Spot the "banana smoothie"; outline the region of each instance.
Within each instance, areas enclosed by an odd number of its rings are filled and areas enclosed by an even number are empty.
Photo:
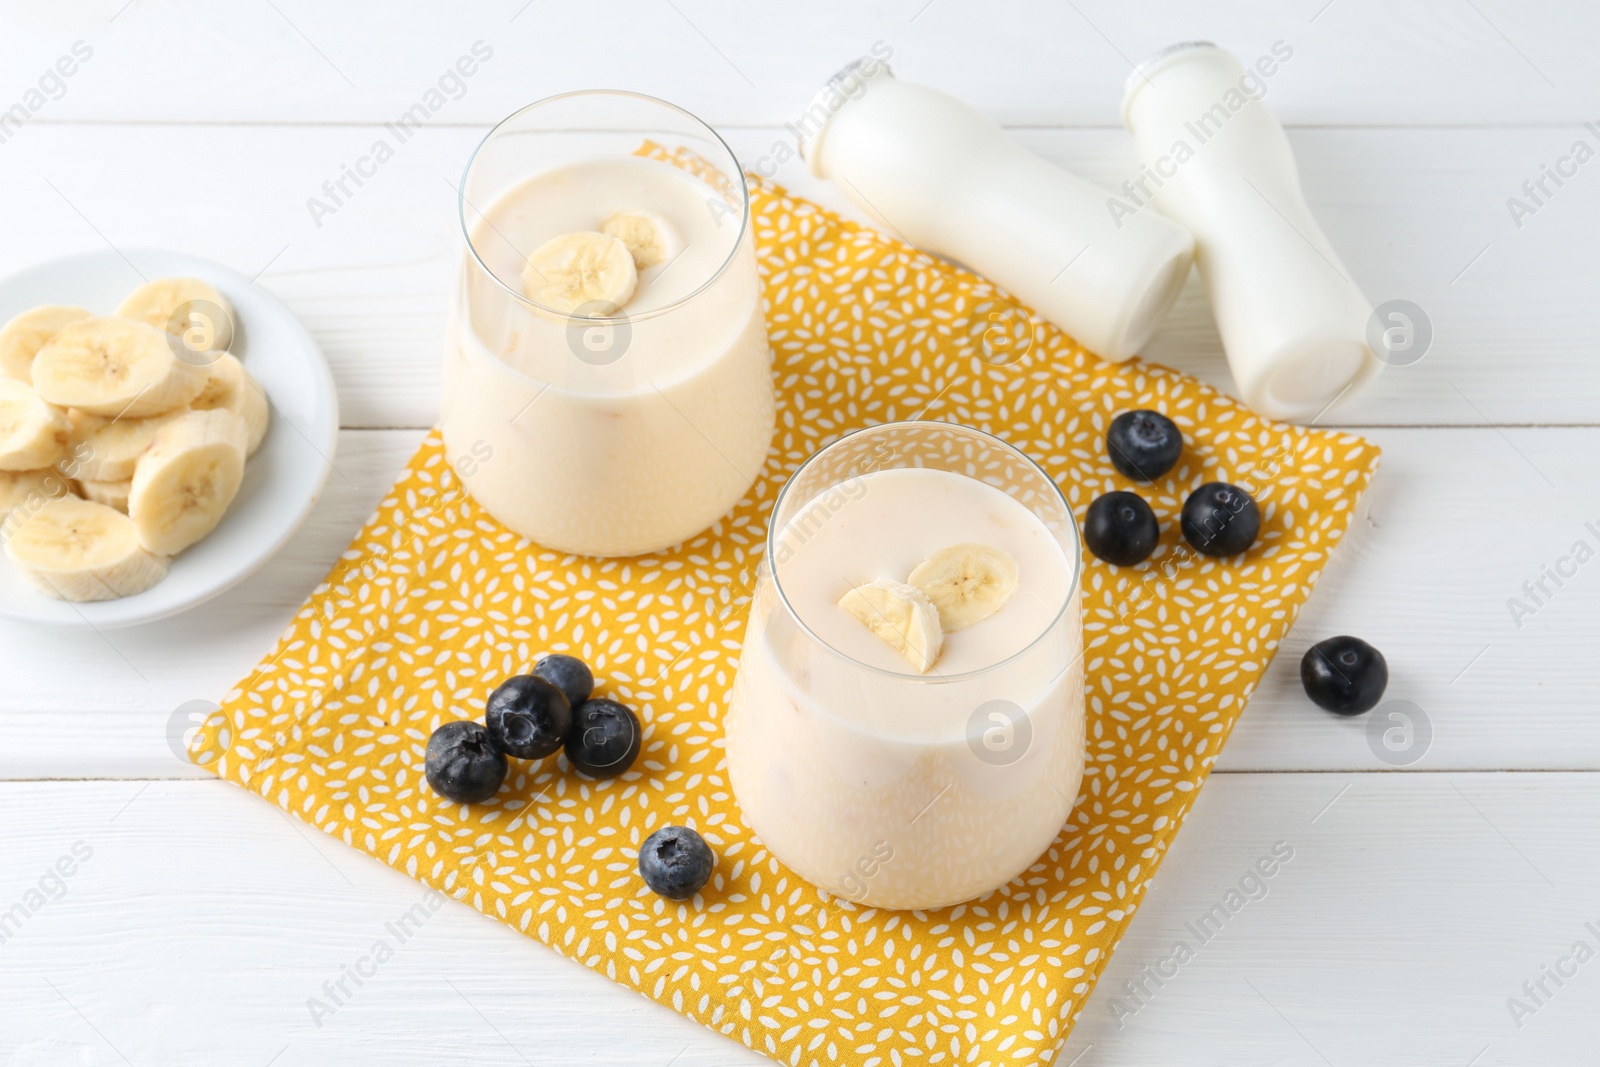
[[[924,466],[876,467],[806,486],[810,500],[779,502],[725,724],[730,779],[746,822],[772,854],[819,888],[873,907],[921,909],[951,905],[998,888],[1031,866],[1056,837],[1076,797],[1082,771],[1084,712],[1076,532],[1060,495],[1025,457],[992,483],[986,473]],[[894,447],[897,460],[922,446]],[[1014,449],[982,434],[994,451]],[[978,433],[944,426],[951,435]]]
[[[747,491],[765,461],[775,419],[771,368],[742,179],[709,183],[688,170],[631,154],[589,156],[532,172],[484,158],[497,136],[493,133],[470,168],[462,208],[469,247],[460,271],[441,420],[447,455],[469,492],[501,522],[546,547],[585,555],[626,556],[662,550],[700,532],[728,511]],[[481,164],[508,176],[502,183],[494,172],[473,183]]]

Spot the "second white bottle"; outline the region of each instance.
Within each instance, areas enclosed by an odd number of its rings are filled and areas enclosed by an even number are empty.
[[[1181,223],[1195,236],[1197,265],[1209,291],[1218,328],[1237,387],[1250,407],[1272,418],[1308,421],[1375,376],[1381,367],[1365,340],[1372,309],[1306,205],[1292,151],[1281,126],[1262,99],[1268,67],[1285,57],[1265,56],[1249,74],[1232,54],[1204,42],[1173,46],[1144,62],[1128,79],[1122,109],[1124,123],[1134,135],[1143,166],[1136,190],[1122,202],[1129,219],[1150,213],[1150,205]]]

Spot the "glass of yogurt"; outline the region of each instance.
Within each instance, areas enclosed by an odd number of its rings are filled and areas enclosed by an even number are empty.
[[[730,780],[746,823],[777,858],[821,890],[872,907],[931,910],[995,890],[1032,866],[1056,838],[1077,796],[1084,762],[1084,686],[1078,529],[1066,500],[1046,472],[1018,449],[982,431],[936,421],[885,424],[848,435],[809,458],[789,480],[775,505],[725,725]]]
[[[745,495],[765,461],[774,426],[773,386],[744,176],[732,152],[712,129],[681,109],[651,97],[618,91],[587,91],[552,97],[519,110],[489,132],[469,162],[458,193],[465,248],[455,280],[441,419],[446,456],[468,492],[502,524],[546,547],[582,555],[629,556],[662,550],[704,531]]]

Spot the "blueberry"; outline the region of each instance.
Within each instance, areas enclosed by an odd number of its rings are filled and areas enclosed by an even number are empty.
[[[701,835],[688,827],[666,826],[652,833],[640,847],[638,864],[641,875],[651,890],[668,899],[681,901],[691,898],[707,884],[714,870],[716,857]]]
[[[1308,649],[1301,661],[1300,670],[1302,684],[1309,698],[1321,708],[1342,715],[1357,715],[1370,710],[1379,702],[1386,688],[1388,677],[1386,661],[1382,653],[1361,639],[1350,636],[1336,636],[1319,642]]]
[[[1194,490],[1186,500],[1181,513],[1181,530],[1186,541],[1198,552],[1212,556],[1225,557],[1244,552],[1252,546],[1258,536],[1261,520],[1258,506],[1248,493],[1236,486],[1221,482],[1210,482]]]
[[[1182,433],[1173,421],[1158,412],[1147,410],[1135,410],[1122,413],[1113,419],[1106,435],[1108,453],[1113,466],[1126,477],[1139,482],[1152,482],[1169,472],[1176,464],[1182,452],[1183,442]]]
[[[594,679],[591,669],[580,659],[566,654],[551,654],[542,659],[534,668],[533,675],[555,685],[565,693],[571,706],[575,708],[590,698],[594,687]]]
[[[1130,566],[1146,560],[1157,546],[1159,539],[1159,526],[1152,510],[1146,501],[1135,493],[1124,491],[1114,491],[1098,497],[1088,508],[1083,529],[1085,544],[1095,556],[1116,566]]]
[[[564,692],[550,681],[530,675],[512,677],[495,689],[488,699],[486,707],[486,724],[494,745],[506,755],[529,760],[543,759],[561,747],[572,718],[571,706]]]
[[[575,709],[565,743],[566,754],[575,769],[590,778],[607,778],[617,776],[628,770],[638,755],[641,747],[642,729],[638,718],[628,707],[611,700],[598,698],[586,701]]]
[[[461,803],[478,803],[488,799],[496,793],[508,772],[507,758],[493,745],[486,727],[474,721],[458,720],[445,723],[433,732],[426,749],[425,774],[429,784],[442,798]]]

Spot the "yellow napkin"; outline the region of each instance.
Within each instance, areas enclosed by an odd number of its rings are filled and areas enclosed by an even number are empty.
[[[1379,451],[1356,436],[1272,424],[1194,380],[1155,365],[1104,363],[976,277],[753,178],[753,214],[778,386],[778,430],[765,470],[743,503],[701,537],[657,557],[600,561],[547,552],[500,527],[465,495],[432,434],[338,565],[299,613],[266,663],[243,680],[195,743],[197,759],[312,825],[743,1044],[790,1065],[1049,1063],[1061,1046],[1250,693],[1348,524]],[[744,827],[726,781],[720,721],[738,657],[751,578],[776,490],[803,459],[844,432],[872,423],[921,417],[978,426],[1026,450],[1059,481],[1079,518],[1097,494],[1131,486],[1108,465],[1102,434],[1114,414],[1142,406],[1164,411],[1184,429],[1187,445],[1180,468],[1143,492],[1164,525],[1160,555],[1135,569],[1088,562],[1084,599],[1089,712],[1087,768],[1076,809],[1054,845],[1024,876],[980,900],[932,913],[882,913],[823,896],[781,866]],[[603,692],[638,709],[647,731],[636,768],[615,781],[588,782],[557,758],[515,768],[495,802],[471,808],[441,802],[422,777],[425,740],[442,721],[480,716],[489,689],[548,651],[573,652],[593,664]],[[1181,549],[1176,520],[1187,491],[1213,478],[1246,486],[1262,505],[1263,536],[1244,558],[1222,563]],[[699,907],[652,896],[635,871],[637,846],[663,824],[694,825],[721,857]]]

